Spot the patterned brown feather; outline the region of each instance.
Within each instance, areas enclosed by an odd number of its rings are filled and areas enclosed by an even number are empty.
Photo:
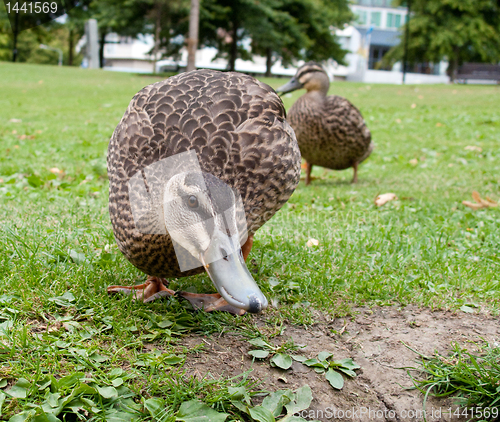
[[[335,95],[326,96],[329,85],[328,76],[321,66],[313,62],[309,62],[299,68],[294,78],[299,81],[309,91],[300,97],[289,110],[288,119],[296,134],[302,156],[308,163],[336,170],[342,170],[361,162],[369,156],[373,148],[371,141],[371,135],[359,110],[346,99]]]
[[[240,193],[244,204],[249,235],[253,234],[280,209],[294,191],[300,177],[300,151],[293,131],[285,119],[285,112],[282,102],[271,88],[249,76],[233,72],[226,73],[209,70],[200,70],[178,75],[146,87],[135,95],[114,132],[108,148],[109,210],[116,240],[120,249],[130,262],[148,275],[160,277],[180,277],[203,272],[203,267],[186,272],[180,271],[169,234],[143,234],[136,229],[129,201],[128,182],[137,172],[162,159],[189,150],[195,150],[202,171],[214,175]]]

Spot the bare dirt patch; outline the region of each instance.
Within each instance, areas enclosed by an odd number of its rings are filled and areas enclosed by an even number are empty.
[[[250,378],[261,381],[263,388],[273,391],[286,388],[295,389],[306,384],[311,387],[314,399],[308,412],[303,416],[311,416],[322,421],[342,420],[351,421],[385,420],[390,421],[422,421],[423,396],[418,390],[410,389],[412,383],[404,367],[415,366],[417,356],[402,343],[430,357],[436,351],[446,355],[453,341],[473,350],[475,345],[469,342],[500,342],[500,326],[498,319],[478,314],[452,313],[409,306],[402,309],[394,307],[358,308],[354,317],[329,320],[319,316],[320,322],[309,328],[287,325],[282,335],[275,340],[280,344],[290,338],[297,344],[307,346],[296,353],[312,358],[322,351],[334,352],[334,359],[351,358],[361,366],[356,378],[348,379],[341,391],[334,390],[322,375],[317,374],[310,368],[296,362],[286,371],[270,367],[268,361],[253,361],[247,352],[252,348],[243,338],[227,334],[215,337],[190,336],[181,341],[188,348],[202,343],[206,346],[203,352],[188,356],[186,368],[190,375],[201,376],[234,376],[251,369]],[[451,399],[441,399],[429,398],[427,405],[427,421],[448,421],[467,420],[467,417],[447,414],[449,408],[456,409]]]

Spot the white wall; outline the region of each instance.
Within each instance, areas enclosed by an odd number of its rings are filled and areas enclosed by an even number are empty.
[[[366,70],[362,81],[366,83],[377,83],[398,84],[402,84],[402,72],[396,71],[367,70]],[[408,84],[442,84],[449,83],[449,77],[445,75],[432,75],[413,73],[407,73],[405,83]]]

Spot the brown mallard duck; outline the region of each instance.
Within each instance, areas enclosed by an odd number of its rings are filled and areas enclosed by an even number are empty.
[[[118,247],[132,264],[148,275],[147,282],[138,286],[109,286],[108,292],[130,293],[146,302],[165,296],[177,294],[189,300],[195,308],[226,310],[233,313],[258,312],[266,308],[267,302],[244,263],[251,249],[255,232],[278,211],[291,195],[299,182],[300,172],[300,151],[293,131],[285,119],[285,107],[272,88],[249,76],[233,72],[226,73],[209,70],[199,70],[171,77],[164,81],[147,86],[135,95],[112,136],[108,150],[109,212]],[[138,195],[130,183],[132,178],[144,179],[146,190],[151,189],[145,176],[155,163],[188,152],[195,153],[201,174],[179,166],[174,177],[161,184],[155,199],[161,212],[154,223],[160,230],[138,229],[130,199]],[[232,190],[241,197],[248,231],[247,241],[230,251],[233,238],[218,217],[222,202],[232,197]],[[208,295],[172,291],[166,287],[168,278],[190,276],[204,271],[208,273],[219,293]],[[182,271],[174,249],[176,242],[204,265],[187,271]],[[220,253],[221,260],[208,260],[214,251]],[[144,207],[150,207],[145,200]],[[190,224],[179,223],[188,220]]]
[[[354,171],[353,183],[358,181],[357,175],[358,165],[370,155],[372,151],[371,135],[359,110],[345,98],[334,95],[327,96],[330,84],[329,78],[322,66],[314,62],[308,62],[299,68],[293,78],[286,84],[276,90],[281,94],[304,88],[308,91],[296,101],[288,112],[288,119],[296,134],[302,156],[306,162],[306,186],[310,183],[312,166],[316,165],[336,170],[340,170],[353,167]]]

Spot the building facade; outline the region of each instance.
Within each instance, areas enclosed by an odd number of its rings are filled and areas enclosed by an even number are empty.
[[[356,17],[352,25],[336,32],[344,49],[349,51],[346,57],[347,67],[339,66],[338,72],[334,72],[335,76],[349,80],[376,83],[402,83],[402,63],[397,63],[393,66],[385,65],[382,59],[389,50],[401,42],[401,28],[407,20],[407,8],[392,6],[392,0],[357,0],[350,6]],[[437,65],[427,63],[415,65],[406,75],[406,82],[411,83],[448,83],[449,79],[446,74],[447,63],[443,62]]]

